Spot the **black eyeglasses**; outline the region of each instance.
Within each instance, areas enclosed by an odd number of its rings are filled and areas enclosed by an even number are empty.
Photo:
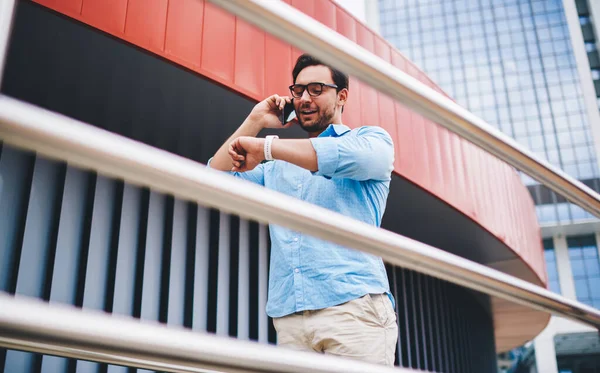
[[[319,96],[322,92],[324,87],[338,88],[338,86],[334,84],[328,84],[317,82],[312,82],[306,85],[300,84],[294,84],[289,87],[291,93],[294,98],[301,98],[305,90],[307,90],[309,95],[313,97]]]

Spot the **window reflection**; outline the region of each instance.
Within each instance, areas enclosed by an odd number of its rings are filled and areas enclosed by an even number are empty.
[[[600,305],[600,292],[596,289],[600,289],[600,261],[596,239],[592,234],[587,236],[580,236],[568,237],[567,241],[573,276],[575,284],[576,295],[578,300],[589,305],[596,307]]]

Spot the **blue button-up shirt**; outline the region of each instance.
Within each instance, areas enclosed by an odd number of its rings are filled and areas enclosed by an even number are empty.
[[[389,185],[393,168],[394,150],[392,139],[386,131],[379,127],[362,127],[351,130],[345,125],[331,125],[317,137],[310,139],[317,155],[318,171],[312,172],[287,162],[279,160],[262,163],[251,171],[234,173],[235,176],[376,226],[380,226],[389,192]],[[270,234],[272,244],[267,313],[270,317],[281,317],[298,311],[322,309],[349,301],[370,293],[387,293],[391,298],[387,276],[382,259],[378,257],[306,235],[271,223]]]

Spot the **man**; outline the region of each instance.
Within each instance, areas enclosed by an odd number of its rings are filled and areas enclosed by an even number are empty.
[[[348,76],[308,55],[303,55],[298,58],[292,74],[294,83],[290,88],[297,119],[283,125],[279,118],[284,106],[292,98],[273,95],[257,104],[239,128],[221,147],[209,162],[211,168],[228,171],[239,177],[379,227],[389,192],[394,153],[392,140],[386,131],[378,127],[362,127],[352,130],[342,124],[342,111],[348,97]],[[384,265],[380,258],[318,239],[272,224],[270,230],[272,245],[267,313],[273,318],[279,345],[296,349],[344,356],[380,364],[393,365],[397,338],[396,318]],[[262,128],[287,128],[297,124],[308,133],[309,139],[256,138]]]

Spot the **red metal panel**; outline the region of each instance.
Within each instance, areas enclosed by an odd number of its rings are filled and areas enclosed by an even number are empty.
[[[356,42],[361,46],[374,54],[375,50],[374,41],[375,37],[372,31],[362,24],[355,20],[356,24],[356,28],[357,38]]]
[[[343,9],[337,6],[336,13],[336,20],[337,32],[349,39],[356,42],[356,21]]]
[[[391,48],[390,46],[385,40],[378,37],[375,37],[375,54],[377,55],[384,60],[390,63],[392,62],[391,53]]]
[[[382,93],[378,93],[379,105],[379,116],[378,125],[382,127],[387,130],[396,145],[396,139],[397,126],[395,112],[395,108],[394,101],[388,96]]]
[[[207,1],[205,4],[204,28],[211,32],[205,31],[202,44],[201,69],[213,74],[229,83],[233,83],[234,69],[234,62],[236,19],[234,16],[217,6]]]
[[[163,51],[164,49],[167,15],[168,0],[128,0],[127,13],[125,28],[125,34],[129,41],[143,47]],[[189,29],[189,25],[185,26]]]
[[[318,0],[314,4],[314,18],[325,25],[334,30],[336,30],[336,7],[334,3],[327,1]]]
[[[168,8],[168,16],[166,30],[165,51],[166,55],[171,56],[193,68],[200,66],[201,60],[204,10],[204,0],[180,0],[178,1],[170,1]]]
[[[371,87],[361,82],[360,87],[360,95],[361,117],[362,125],[377,125],[379,121],[379,113],[378,92]]]
[[[315,0],[292,0],[291,5],[306,14],[314,18],[315,12]]]
[[[235,83],[238,87],[248,90],[252,93],[260,97],[264,96],[265,56],[265,37],[264,32],[249,24],[243,21],[238,19],[237,22],[235,49]]]
[[[347,103],[344,107],[343,118],[344,123],[349,126],[353,128],[358,127],[362,125],[361,120],[361,98],[360,94],[362,86],[360,81],[356,78],[350,77],[349,82],[349,94],[348,98]]]
[[[431,164],[430,157],[430,152],[427,141],[427,135],[425,127],[424,118],[420,115],[411,111],[410,114],[411,118],[410,122],[410,126],[412,134],[413,146],[413,158],[417,166],[414,170],[413,182],[427,189],[430,189],[429,169]]]
[[[292,77],[291,72],[293,67],[291,57],[291,47],[278,39],[267,34],[265,44],[265,51],[266,55],[265,62],[265,96],[276,94],[290,96],[288,86],[292,84]]]
[[[82,8],[82,16],[86,22],[105,31],[116,34],[122,34],[124,30],[127,7],[127,0],[84,0]]]
[[[35,2],[65,14],[72,16],[77,16],[81,14],[82,4],[82,0],[32,0]]]
[[[453,183],[456,205],[461,206],[467,216],[472,209],[471,205],[469,202],[467,185],[465,184],[464,165],[462,149],[459,137],[453,133],[448,132],[448,138],[452,155],[449,161],[452,163],[453,175]]]
[[[442,176],[444,193],[447,202],[454,206],[459,206],[459,200],[456,189],[457,182],[456,180],[453,160],[456,156],[454,153],[454,149],[451,144],[449,131],[444,128],[437,126],[438,131],[440,158],[440,165],[443,172]]]
[[[394,49],[392,49],[391,54],[391,63],[396,67],[405,72],[406,72],[407,67],[406,66],[406,58],[400,54],[400,52]]]
[[[397,130],[397,134],[394,140],[396,144],[395,170],[402,175],[413,181],[416,179],[416,166],[417,166],[414,148],[414,142],[411,128],[415,125],[411,119],[411,111],[403,105],[395,101],[395,110]]]
[[[465,183],[471,203],[471,208],[470,215],[473,219],[477,219],[479,207],[478,200],[476,194],[477,187],[475,183],[475,179],[477,175],[476,164],[476,159],[474,154],[475,150],[475,146],[461,138],[460,141],[463,155]]]
[[[426,136],[425,141],[428,146],[428,152],[429,158],[428,166],[429,172],[429,183],[426,187],[433,193],[440,197],[444,196],[444,186],[443,184],[444,180],[443,176],[444,172],[441,165],[440,143],[441,143],[438,131],[437,125],[428,119],[424,119],[424,127]]]

